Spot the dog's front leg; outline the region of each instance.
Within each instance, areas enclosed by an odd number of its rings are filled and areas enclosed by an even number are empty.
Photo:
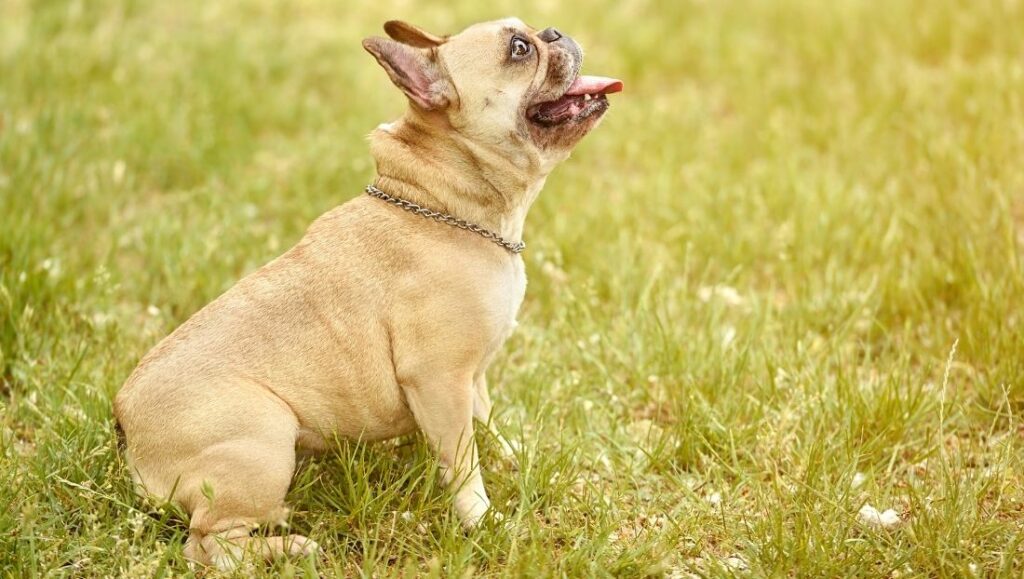
[[[471,528],[477,524],[491,505],[485,489],[479,467],[473,425],[475,388],[472,374],[464,375],[432,375],[402,388],[417,423],[439,456],[444,480],[454,493],[456,511],[464,527]]]
[[[498,429],[492,415],[493,406],[489,393],[487,380],[485,374],[481,373],[476,377],[474,386],[473,415],[475,419],[485,425],[498,442],[501,448],[503,458],[515,465],[516,459],[517,444],[507,439]]]

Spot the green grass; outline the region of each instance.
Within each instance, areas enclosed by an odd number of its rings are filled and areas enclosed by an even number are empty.
[[[640,576],[1020,576],[1024,571],[1024,39],[1021,1],[651,2],[462,1],[455,6],[383,0],[357,7],[335,1],[155,2],[6,0],[0,11],[0,575],[141,576],[187,573],[181,551],[187,524],[177,513],[136,502],[116,442],[110,400],[141,356],[191,313],[296,241],[314,217],[358,194],[373,175],[364,136],[377,124],[397,117],[405,104],[358,42],[397,16],[441,33],[505,14],[572,33],[587,49],[586,72],[620,76],[627,82],[605,122],[552,177],[527,223],[529,289],[518,330],[490,371],[502,427],[525,446],[518,472],[500,463],[494,442],[483,436],[486,484],[510,526],[460,532],[426,446],[418,437],[369,446],[340,442],[338,454],[305,462],[290,494],[294,526],[326,548],[317,570],[329,575]],[[865,503],[900,512],[902,525],[874,530],[856,518]],[[305,562],[282,563],[265,571],[274,576],[309,573]]]

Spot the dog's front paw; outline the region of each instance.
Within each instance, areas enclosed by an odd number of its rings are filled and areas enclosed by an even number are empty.
[[[485,511],[481,515],[471,518],[462,519],[462,526],[467,531],[480,528],[487,529],[507,528],[506,518],[504,514],[491,506]]]
[[[518,441],[509,439],[501,435],[497,435],[497,439],[499,443],[501,451],[501,460],[514,470],[519,470],[519,461],[518,457],[522,450],[522,445]]]
[[[491,508],[489,500],[474,495],[462,500],[457,499],[455,504],[456,510],[463,528],[469,530],[478,526]]]

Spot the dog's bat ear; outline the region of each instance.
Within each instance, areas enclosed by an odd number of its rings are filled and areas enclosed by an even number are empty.
[[[447,39],[430,33],[416,26],[403,21],[395,20],[384,23],[384,31],[393,39],[407,45],[419,48],[433,48],[439,46],[444,43]]]
[[[394,40],[372,37],[363,40],[363,46],[385,70],[395,85],[402,90],[414,105],[424,110],[438,110],[446,108],[450,101],[451,85],[436,61],[436,51],[414,47]]]

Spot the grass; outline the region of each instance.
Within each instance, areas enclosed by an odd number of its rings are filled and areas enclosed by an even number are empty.
[[[552,177],[527,223],[529,288],[518,329],[489,375],[503,428],[524,444],[518,472],[500,463],[494,442],[480,434],[491,498],[512,524],[461,533],[426,447],[417,436],[378,446],[339,442],[337,454],[303,463],[290,496],[294,526],[326,547],[316,568],[325,575],[564,576],[1020,576],[1024,571],[1024,99],[1020,1],[650,2],[463,1],[444,6],[384,0],[355,7],[328,1],[8,1],[0,9],[0,575],[144,576],[188,573],[181,554],[187,522],[177,512],[136,502],[116,446],[111,398],[143,353],[198,308],[292,244],[317,215],[358,194],[373,173],[364,137],[377,123],[395,118],[405,104],[358,42],[397,16],[440,32],[511,13],[537,26],[558,25],[588,48],[586,72],[621,76],[627,84],[604,123]],[[863,505],[896,509],[903,522],[893,529],[875,529],[857,519]],[[286,562],[249,572],[290,576],[312,573],[307,562]]]

